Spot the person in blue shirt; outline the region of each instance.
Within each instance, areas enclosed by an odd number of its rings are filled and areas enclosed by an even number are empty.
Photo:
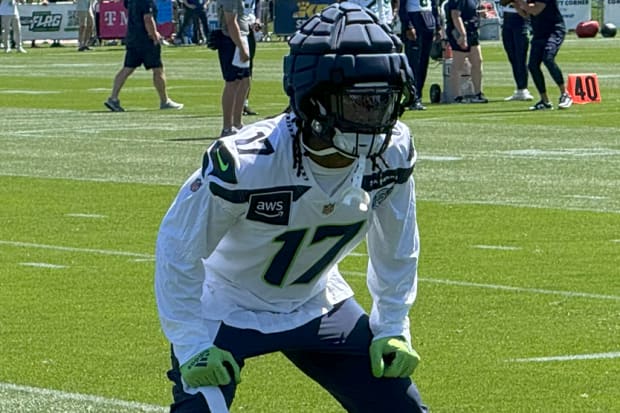
[[[409,108],[413,110],[425,110],[426,108],[422,103],[422,93],[427,76],[430,57],[431,48],[434,38],[439,38],[441,27],[436,0],[401,0],[399,7],[399,15],[401,23],[402,37],[405,47],[405,52],[413,72],[416,83],[417,94],[415,103]]]
[[[182,0],[181,3],[183,6],[183,18],[177,34],[177,38],[182,40],[186,30],[191,25],[200,23],[202,27],[204,38],[206,39],[209,33],[208,20],[206,12],[204,0]],[[194,32],[196,32],[197,27],[194,27]]]

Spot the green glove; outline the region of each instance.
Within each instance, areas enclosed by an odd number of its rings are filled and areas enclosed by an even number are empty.
[[[409,377],[413,372],[420,361],[420,357],[416,351],[401,337],[386,337],[372,341],[370,348],[370,354],[372,374],[376,377]]]
[[[180,367],[181,374],[186,383],[191,387],[228,385],[231,380],[231,369],[236,383],[240,383],[240,368],[231,353],[214,346],[212,346],[194,356]]]

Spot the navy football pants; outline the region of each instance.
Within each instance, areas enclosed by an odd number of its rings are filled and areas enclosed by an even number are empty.
[[[565,28],[561,25],[545,38],[540,38],[534,37],[531,41],[531,45],[528,66],[533,81],[539,93],[546,93],[546,82],[541,67],[541,63],[545,65],[555,83],[559,86],[564,85],[564,79],[563,74],[560,68],[556,63],[555,58],[565,37],[566,33]]]
[[[526,20],[516,13],[505,12],[503,17],[502,34],[502,42],[511,66],[513,75],[517,89],[526,89],[528,85],[527,53],[529,46],[529,39],[528,35],[529,25]]]
[[[352,298],[340,304],[329,313],[295,329],[279,333],[265,334],[255,330],[234,328],[226,325],[221,326],[215,341],[216,346],[231,352],[242,368],[245,359],[263,354],[280,351],[301,370],[328,391],[348,412],[371,413],[391,412],[408,413],[425,413],[429,410],[423,405],[418,390],[410,378],[384,378],[378,379],[372,376],[368,351],[372,337],[368,323],[368,317],[356,301]],[[174,383],[173,392],[174,402],[171,406],[171,413],[206,413],[210,411],[201,393],[193,395],[184,392],[180,378],[179,365],[172,353],[172,368],[167,375]],[[232,404],[237,385],[232,380],[230,384],[220,387],[228,406]],[[284,390],[287,383],[283,383],[279,390]]]

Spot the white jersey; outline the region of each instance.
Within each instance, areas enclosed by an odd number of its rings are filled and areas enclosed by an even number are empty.
[[[257,18],[259,18],[262,16],[256,16],[256,6],[257,0],[243,0],[244,10],[244,14],[247,18],[249,24],[252,24],[256,23]]]
[[[401,335],[409,339],[408,312],[415,299],[419,248],[413,176],[415,153],[408,128],[398,121],[391,142],[374,169],[371,160],[366,163],[363,187],[371,196],[370,208],[366,212],[342,202],[343,192],[350,187],[348,181],[329,196],[317,184],[306,156],[302,156],[303,173],[298,176],[293,156],[293,126],[287,114],[246,126],[239,134],[217,140],[205,154],[203,164],[184,184],[162,222],[157,240],[155,286],[157,303],[162,326],[181,364],[197,353],[212,345],[221,322],[235,327],[254,329],[267,333],[290,330],[326,313],[337,303],[352,296],[353,292],[340,273],[337,264],[366,238],[368,246],[367,282],[373,301],[370,323],[376,338]]]
[[[352,2],[366,8],[370,10],[377,15],[380,19],[382,23],[389,25],[392,23],[394,14],[393,15],[393,10],[391,0],[349,0]]]

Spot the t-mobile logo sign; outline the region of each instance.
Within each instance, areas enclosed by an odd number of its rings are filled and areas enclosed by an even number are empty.
[[[127,17],[127,10],[108,10],[103,13],[104,21],[107,26],[114,26],[119,25],[126,26],[128,18]]]

